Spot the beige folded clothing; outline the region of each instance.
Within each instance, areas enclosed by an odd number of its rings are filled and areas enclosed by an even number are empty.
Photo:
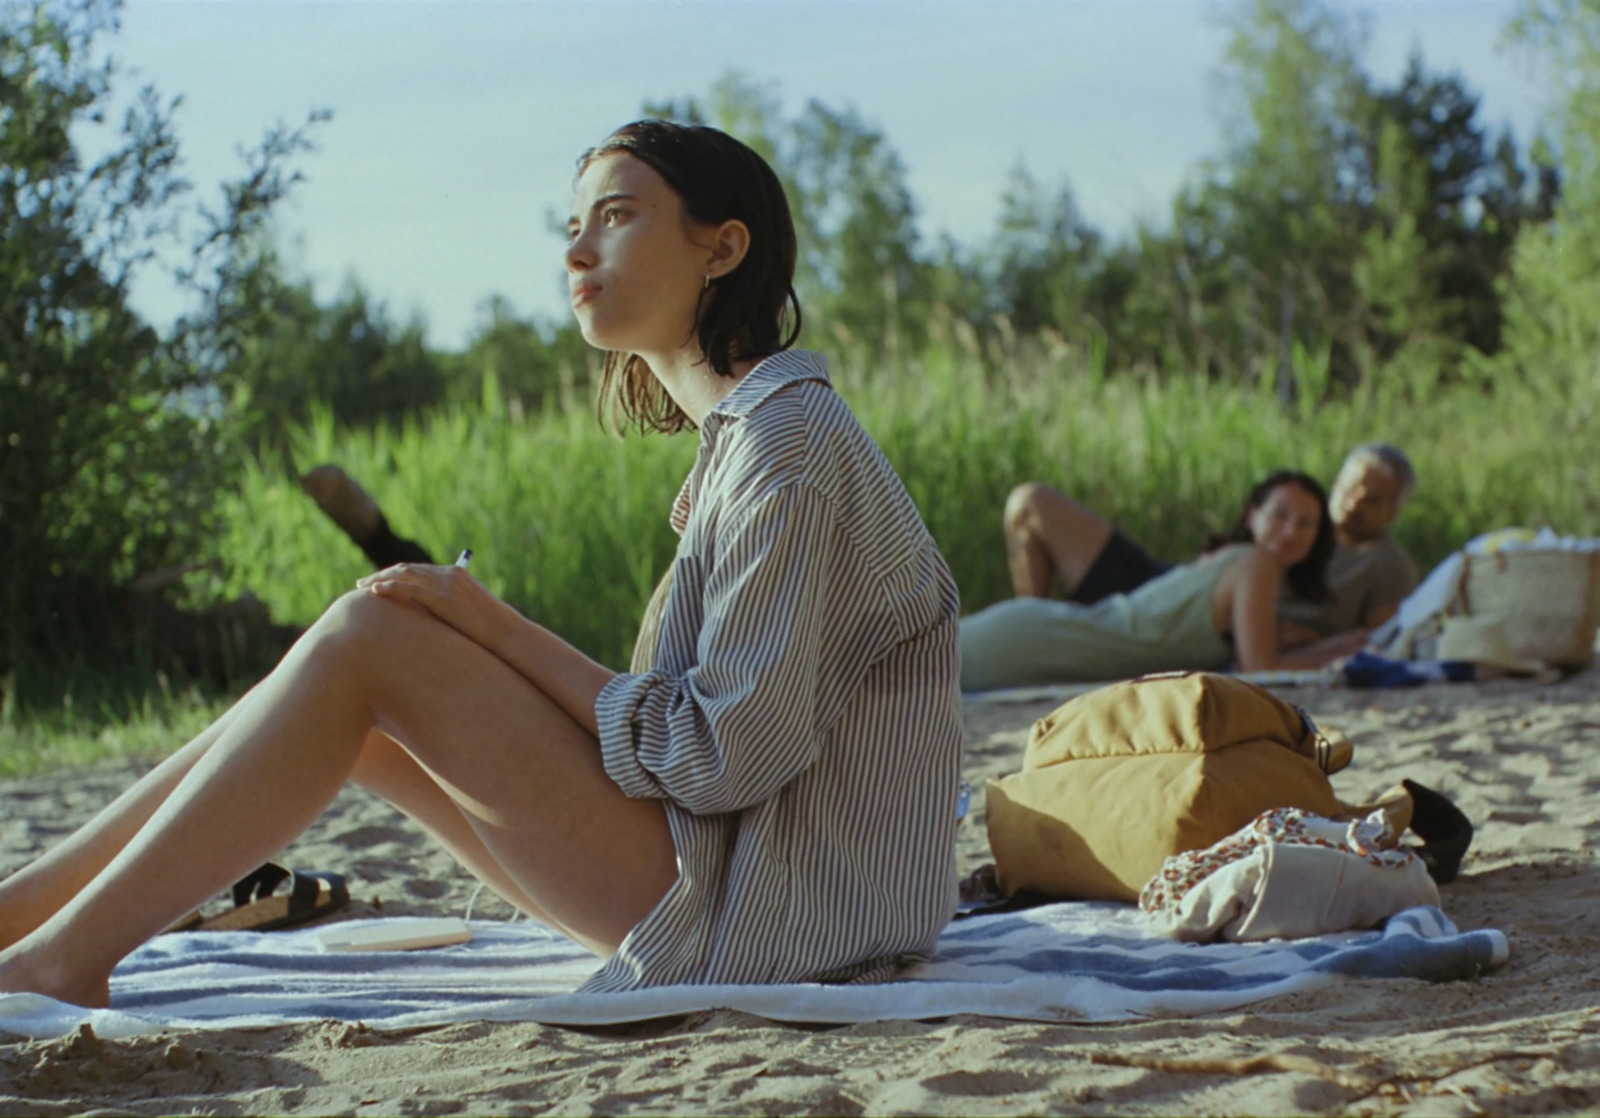
[[[1395,847],[1392,823],[1381,810],[1357,822],[1338,822],[1294,808],[1266,812],[1236,833],[1210,847],[1171,857],[1141,893],[1140,903],[1156,932],[1185,941],[1249,941],[1276,938],[1297,938],[1370,927],[1409,907],[1440,904],[1437,888],[1421,860],[1407,849]]]

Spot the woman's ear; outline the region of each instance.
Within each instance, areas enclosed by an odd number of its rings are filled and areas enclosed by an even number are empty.
[[[714,234],[711,247],[714,252],[708,266],[707,275],[712,279],[718,279],[734,271],[743,260],[750,246],[750,233],[745,223],[737,219],[731,219],[718,226]]]

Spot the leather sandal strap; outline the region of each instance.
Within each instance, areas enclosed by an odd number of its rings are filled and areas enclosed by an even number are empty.
[[[318,909],[320,900],[323,908],[342,907],[349,899],[348,889],[342,874],[325,871],[310,872],[294,872],[289,875],[292,883],[288,911],[288,916],[293,917],[309,914]],[[327,898],[323,900],[323,888],[327,888]]]
[[[294,876],[289,870],[278,864],[269,862],[264,864],[232,885],[231,894],[234,907],[238,908],[270,896],[276,891],[281,884]]]

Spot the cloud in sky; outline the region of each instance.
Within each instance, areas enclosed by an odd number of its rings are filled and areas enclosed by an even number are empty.
[[[791,114],[811,98],[856,111],[883,130],[906,164],[924,235],[976,243],[993,228],[1004,177],[1020,160],[1046,185],[1069,181],[1088,219],[1115,235],[1141,219],[1158,222],[1183,178],[1221,142],[1209,76],[1222,56],[1224,38],[1204,3],[1148,0],[786,0],[531,0],[482,3],[130,0],[114,50],[143,79],[186,99],[177,121],[190,176],[205,189],[238,170],[236,151],[277,120],[296,122],[313,108],[332,108],[335,118],[318,132],[320,150],[303,162],[308,179],[282,217],[291,257],[326,297],[354,275],[399,316],[420,312],[436,345],[457,346],[470,334],[486,297],[502,293],[518,308],[556,317],[565,313],[559,237],[547,229],[547,213],[566,214],[575,157],[651,100],[702,94],[731,69],[772,87]],[[1382,80],[1399,75],[1414,44],[1432,70],[1458,70],[1483,98],[1486,119],[1511,125],[1525,145],[1543,106],[1540,86],[1495,44],[1514,7],[1509,0],[1390,0],[1338,6],[1371,22],[1367,68]],[[154,285],[140,291],[140,300],[158,320],[176,308]]]

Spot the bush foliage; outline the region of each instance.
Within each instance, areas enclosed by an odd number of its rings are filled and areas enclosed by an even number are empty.
[[[1395,441],[1411,453],[1422,481],[1396,532],[1421,563],[1433,563],[1479,531],[1526,522],[1589,534],[1600,528],[1600,479],[1590,467],[1587,439],[1529,436],[1560,424],[1565,406],[1531,390],[1503,391],[1491,397],[1471,386],[1352,393],[1323,404],[1284,408],[1273,390],[1203,379],[1100,376],[1067,347],[1020,346],[991,376],[982,351],[954,334],[896,362],[851,350],[833,353],[834,381],[899,472],[956,575],[966,610],[976,609],[1009,594],[998,515],[1007,492],[1019,479],[1040,478],[1098,507],[1157,554],[1179,561],[1196,553],[1206,532],[1228,528],[1252,482],[1288,463],[1329,478],[1350,446],[1371,437]],[[336,461],[371,488],[395,529],[444,557],[467,545],[475,550],[474,571],[491,589],[615,669],[626,666],[642,608],[676,546],[666,514],[695,453],[693,436],[620,439],[603,431],[586,408],[520,415],[491,390],[479,404],[451,406],[398,430],[342,431],[326,413],[291,439],[297,468]],[[307,624],[368,569],[361,552],[306,500],[283,468],[255,461],[226,501],[222,556],[237,591],[252,590],[280,617]]]

